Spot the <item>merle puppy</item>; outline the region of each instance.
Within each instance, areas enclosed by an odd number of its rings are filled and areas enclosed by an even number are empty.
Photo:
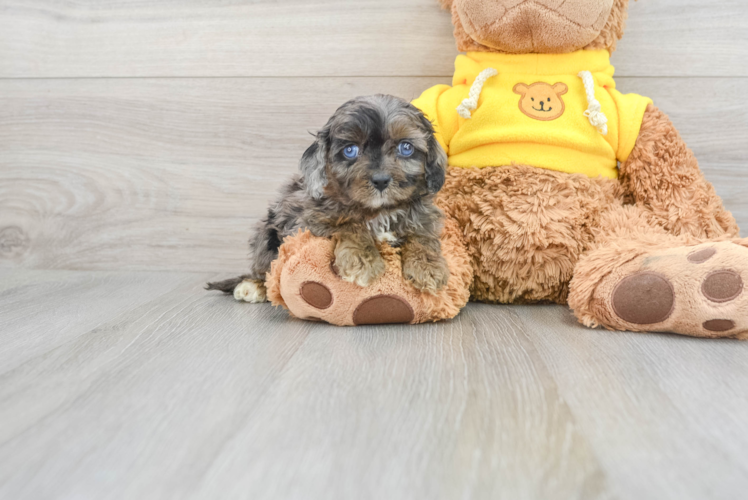
[[[261,220],[250,240],[251,271],[248,275],[208,285],[208,289],[233,293],[236,299],[251,302],[266,301],[265,277],[284,237],[294,234],[301,228],[309,229],[316,237],[332,237],[334,243],[335,269],[341,279],[366,287],[384,273],[385,265],[376,245],[378,240],[402,247],[403,276],[417,289],[434,293],[447,283],[449,272],[441,251],[439,236],[442,225],[442,213],[434,204],[434,197],[444,184],[447,156],[435,138],[432,125],[418,109],[401,99],[386,94],[355,98],[338,109],[303,155],[300,162],[301,175],[294,176],[282,190],[279,199],[270,206],[267,216]]]

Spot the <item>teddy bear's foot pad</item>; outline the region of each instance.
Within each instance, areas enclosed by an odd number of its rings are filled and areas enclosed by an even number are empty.
[[[355,310],[353,314],[353,323],[358,326],[366,325],[389,324],[408,324],[413,322],[415,318],[415,314],[411,305],[401,298],[395,295],[377,295],[363,301]]]
[[[745,290],[744,278],[748,279],[748,248],[736,242],[704,243],[696,247],[685,247],[656,251],[638,258],[621,267],[604,281],[598,290],[603,298],[606,294],[612,324],[606,325],[612,328],[639,331],[657,331],[678,333],[702,337],[715,337],[748,338],[748,294]]]
[[[309,281],[303,284],[300,289],[300,296],[309,305],[317,309],[323,310],[329,308],[333,303],[333,297],[332,293],[328,287],[321,283]]]
[[[668,319],[672,313],[675,303],[675,293],[672,283],[665,277],[655,273],[643,272],[624,278],[617,286],[613,293],[612,306],[618,317],[627,322],[642,325],[646,325],[660,323]]]

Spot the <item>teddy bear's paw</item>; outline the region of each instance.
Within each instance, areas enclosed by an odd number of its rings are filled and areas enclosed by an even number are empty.
[[[236,300],[251,303],[261,303],[267,301],[267,291],[263,282],[256,280],[244,280],[234,288],[233,296]]]
[[[286,240],[281,250],[280,257],[268,275],[269,296],[274,304],[285,306],[295,318],[313,321],[321,321],[340,326],[425,323],[455,317],[468,299],[472,270],[461,242],[457,226],[452,225],[453,230],[444,237],[442,247],[446,253],[445,263],[454,262],[456,267],[448,266],[449,283],[436,295],[422,293],[403,277],[401,250],[385,245],[378,249],[376,255],[383,265],[382,275],[365,288],[342,278],[344,271],[341,260],[352,256],[358,249],[347,248],[326,238],[316,238],[307,233]],[[432,282],[438,282],[441,277],[437,276]]]
[[[408,324],[413,322],[415,318],[415,314],[411,305],[402,298],[396,295],[382,295],[380,294],[367,298],[358,305],[354,311],[353,316],[353,324],[358,325],[399,324]]]
[[[379,277],[370,285],[365,287],[344,278],[340,253],[335,257],[330,240],[314,239],[287,263],[280,275],[280,289],[286,306],[294,316],[305,320],[322,321],[341,326],[414,323],[422,320],[424,306],[419,299],[420,295],[399,275],[400,261],[394,259],[391,251],[384,255],[377,253],[377,261],[381,261],[383,268]],[[354,256],[354,252],[343,252],[346,257]]]
[[[413,287],[423,292],[435,294],[446,286],[450,275],[448,267],[444,259],[434,262],[423,259],[411,259],[404,260],[403,265],[403,277],[410,282]]]
[[[606,326],[618,329],[671,332],[702,337],[722,337],[748,339],[748,293],[745,289],[745,283],[748,278],[748,248],[740,242],[728,242],[707,243],[694,247],[683,247],[657,251],[639,258],[620,269],[601,285],[602,290],[608,290],[607,305],[614,324]]]

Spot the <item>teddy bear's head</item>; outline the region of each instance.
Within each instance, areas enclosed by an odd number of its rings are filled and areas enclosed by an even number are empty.
[[[594,50],[607,49],[612,52],[618,39],[622,38],[629,0],[439,0],[443,7],[451,10],[457,44],[459,51],[478,51],[520,54],[531,53],[566,53],[584,49]]]

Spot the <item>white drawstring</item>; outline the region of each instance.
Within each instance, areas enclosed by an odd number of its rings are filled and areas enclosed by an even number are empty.
[[[488,79],[498,75],[498,71],[493,68],[488,68],[480,73],[476,78],[469,92],[469,97],[463,100],[461,104],[457,107],[457,111],[460,116],[465,119],[471,119],[471,112],[478,108],[478,101],[484,85]]]
[[[608,134],[608,128],[607,124],[608,120],[607,116],[602,112],[601,105],[595,96],[595,81],[590,71],[581,71],[578,75],[583,81],[587,97],[588,107],[584,114],[589,120],[592,125],[604,136]]]

